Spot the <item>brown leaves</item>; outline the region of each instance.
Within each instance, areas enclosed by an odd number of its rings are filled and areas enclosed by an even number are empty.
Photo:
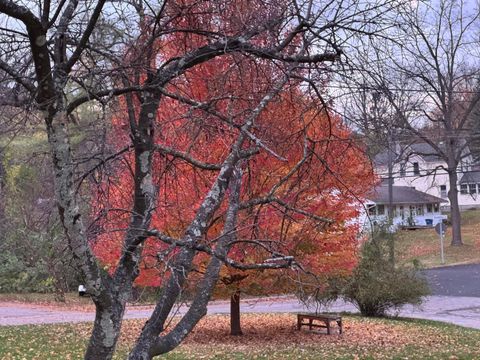
[[[381,344],[385,346],[397,346],[411,342],[412,336],[401,331],[402,325],[394,326],[375,321],[353,318],[348,318],[344,325],[345,333],[341,335],[332,335],[328,336],[317,331],[296,330],[296,316],[292,314],[247,314],[242,316],[242,325],[244,336],[234,337],[228,335],[229,325],[229,316],[219,315],[206,317],[197,327],[187,339],[186,344],[204,344],[221,343],[225,345],[229,344],[264,347],[269,346],[277,348],[297,344],[355,344],[364,346]]]
[[[252,357],[256,354],[278,353],[289,352],[293,349],[303,349],[308,352],[311,347],[315,347],[315,353],[333,354],[337,353],[352,352],[359,354],[371,354],[377,358],[382,358],[382,354],[411,346],[419,346],[430,348],[435,348],[449,342],[445,338],[429,331],[414,324],[353,317],[344,317],[344,334],[326,335],[324,331],[310,331],[305,327],[300,331],[296,330],[296,316],[292,314],[243,314],[242,319],[243,336],[229,336],[229,315],[214,315],[205,317],[197,326],[177,351],[190,354],[208,353],[207,359],[219,354],[229,354],[232,350]],[[141,322],[126,322],[121,342],[130,342],[134,340],[135,336],[141,329]]]
[[[438,323],[410,320],[369,319],[344,315],[344,335],[327,335],[319,332],[304,330],[296,331],[296,316],[292,314],[243,314],[242,319],[243,336],[229,336],[229,315],[214,315],[205,317],[188,337],[184,343],[172,353],[164,355],[165,359],[317,359],[448,359],[454,360],[462,358],[473,359],[480,358],[480,331]],[[64,359],[81,359],[92,327],[91,323],[11,327],[0,327],[0,359],[16,360],[20,359],[57,360]],[[144,323],[144,320],[126,320],[124,324],[115,360],[125,359]]]

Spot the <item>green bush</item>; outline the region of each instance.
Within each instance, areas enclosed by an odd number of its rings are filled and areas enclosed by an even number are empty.
[[[45,264],[41,261],[30,267],[14,255],[10,253],[4,253],[0,255],[0,293],[44,292],[53,292],[54,289],[52,279],[48,275]]]
[[[425,279],[420,277],[415,269],[407,268],[399,266],[394,268],[388,256],[388,250],[384,241],[377,240],[368,242],[363,245],[359,263],[352,275],[347,281],[345,287],[342,292],[342,296],[347,300],[355,304],[363,316],[384,316],[388,310],[397,310],[404,305],[409,304],[419,305],[423,297],[429,294],[429,290],[428,285]]]
[[[430,293],[427,281],[418,272],[420,265],[418,261],[414,264],[414,268],[402,266],[393,266],[393,257],[394,235],[384,226],[377,226],[371,235],[371,239],[362,246],[359,261],[355,269],[350,273],[343,272],[331,275],[311,275],[306,279],[298,280],[299,288],[296,296],[307,306],[315,307],[317,312],[324,308],[328,308],[329,304],[340,298],[352,303],[358,308],[363,316],[385,316],[389,310],[397,310],[406,304],[419,305],[424,297]]]

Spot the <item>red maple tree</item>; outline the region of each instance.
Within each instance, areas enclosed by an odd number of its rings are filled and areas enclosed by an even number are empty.
[[[257,148],[242,164],[241,209],[235,231],[236,241],[230,248],[228,256],[241,263],[258,262],[274,253],[291,255],[304,267],[318,273],[351,270],[356,262],[358,226],[354,221],[358,214],[357,198],[362,196],[370,189],[374,179],[369,161],[351,138],[351,134],[338,117],[329,113],[322,102],[314,99],[300,81],[290,80],[260,113],[245,149]],[[277,83],[286,69],[238,54],[233,54],[206,62],[189,70],[167,87],[156,117],[154,132],[158,150],[154,158],[154,182],[159,185],[151,226],[172,237],[181,237],[218,173],[218,167],[193,166],[176,154],[187,154],[203,164],[220,164],[229,152],[238,134],[234,130],[240,127]],[[133,154],[126,153],[116,165],[113,175],[97,189],[97,212],[105,214],[101,222],[103,232],[94,240],[93,251],[108,270],[113,272],[122,252],[123,234],[131,214],[123,209],[131,209],[133,180]],[[239,289],[255,293],[270,293],[285,289],[288,285],[272,271],[245,272],[225,266],[221,273],[221,283],[226,284],[234,300],[238,300]],[[135,282],[139,286],[160,286],[168,270],[169,259],[177,250],[151,237],[145,242],[140,274]],[[175,34],[155,46],[159,53],[173,58],[202,43],[202,36],[185,33]],[[124,97],[112,118],[113,145],[120,149],[130,143],[126,101]],[[209,226],[203,242],[213,247],[223,230],[228,204],[223,204]],[[199,254],[196,260],[196,271],[201,274],[210,257]],[[127,53],[126,59],[135,59],[143,47],[135,44]],[[186,16],[178,19],[194,27],[197,18]],[[141,99],[133,97],[138,109]],[[228,22],[233,34],[235,22]],[[142,72],[130,76],[148,77]],[[327,227],[321,218],[330,219]]]

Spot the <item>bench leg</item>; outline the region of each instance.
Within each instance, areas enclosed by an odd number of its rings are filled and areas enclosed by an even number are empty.
[[[328,320],[324,323],[326,323],[327,331],[327,335],[330,335],[331,333],[330,325],[330,321]]]
[[[302,319],[301,317],[297,317],[297,330],[300,330],[301,328],[302,323]]]
[[[337,323],[339,327],[339,334],[342,334],[343,333],[342,320],[338,320]]]
[[[312,330],[313,319],[309,319],[309,330]]]

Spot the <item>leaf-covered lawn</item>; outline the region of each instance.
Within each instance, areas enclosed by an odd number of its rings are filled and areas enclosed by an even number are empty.
[[[228,316],[218,315],[206,317],[178,349],[163,358],[168,359],[476,359],[480,358],[480,331],[439,323],[415,320],[404,320],[366,319],[358,317],[346,316],[344,320],[344,335],[329,335],[303,330],[298,332],[295,328],[296,316],[289,314],[245,314],[242,319],[245,336],[233,337],[228,335]],[[91,326],[89,323],[56,325],[0,327],[0,359],[6,360],[21,359],[81,359]],[[128,348],[143,325],[142,321],[126,321],[115,359],[124,359]]]
[[[396,236],[396,246],[397,258],[400,262],[409,263],[414,260],[418,260],[426,268],[441,266],[440,251],[440,242],[438,234],[432,229],[425,229],[421,230],[407,230],[399,231]],[[457,247],[450,246],[451,238],[451,226],[448,227],[447,233],[445,239],[445,265],[449,265],[463,263],[480,263],[480,210],[469,210],[461,213],[462,219],[462,238],[465,246]]]

